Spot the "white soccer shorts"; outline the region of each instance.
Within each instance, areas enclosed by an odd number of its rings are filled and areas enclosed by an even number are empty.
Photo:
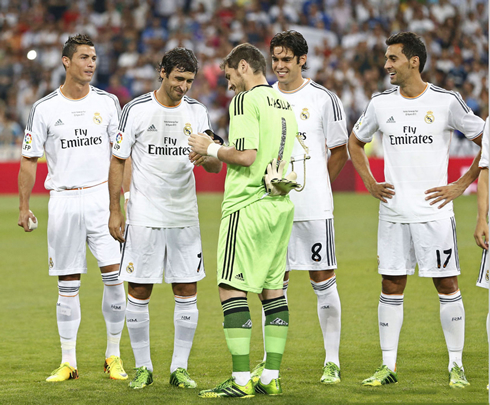
[[[86,252],[86,242],[97,260],[99,268],[120,263],[120,244],[112,238],[108,230],[109,210],[109,197],[108,186],[107,182],[100,185],[84,189],[57,191],[51,190],[48,208],[49,215],[48,224],[48,237],[49,275],[54,276],[77,274],[87,273]]]
[[[476,285],[480,287],[487,288],[488,290],[489,286],[489,271],[488,254],[488,250],[483,249],[482,257],[481,261],[479,274],[478,279]]]
[[[119,277],[122,280],[139,284],[150,284],[161,283],[165,272],[165,283],[191,283],[199,281],[205,277],[200,232],[200,228],[196,226],[180,228],[155,228],[132,225],[127,225],[125,233],[125,242],[123,247]]]
[[[337,265],[335,251],[335,244],[334,223],[333,218],[324,220],[300,221],[294,221],[288,248],[286,271],[295,270],[301,270],[314,271],[336,269]]]
[[[420,223],[396,223],[379,220],[378,233],[378,272],[383,275],[390,275],[397,276],[414,274],[416,264],[418,264],[420,277],[448,277],[460,275],[459,257],[458,256],[455,219],[452,217],[445,219]]]

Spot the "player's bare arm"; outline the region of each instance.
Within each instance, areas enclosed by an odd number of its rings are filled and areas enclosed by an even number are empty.
[[[37,222],[37,220],[33,213],[29,209],[29,202],[33,186],[34,187],[36,175],[38,157],[29,158],[27,157],[22,157],[18,179],[19,199],[19,211],[18,226],[23,227],[25,232],[32,232],[32,229],[29,229],[29,217],[32,221]]]
[[[349,151],[354,167],[361,177],[367,189],[372,196],[386,203],[387,199],[391,199],[395,195],[394,186],[388,183],[378,183],[372,174],[367,156],[364,149],[365,143],[357,139],[353,132],[350,134],[348,145]]]
[[[347,144],[345,144],[334,148],[330,149],[330,155],[327,166],[331,184],[336,179],[343,168],[348,158],[347,148]]]
[[[219,173],[222,168],[222,162],[215,158],[208,156],[202,156],[199,154],[192,151],[189,155],[189,160],[196,166],[202,166],[207,172],[212,173]]]
[[[125,198],[124,206],[124,210],[127,216],[127,206],[129,199],[130,186],[131,182],[132,170],[132,163],[131,158],[130,156],[127,160],[126,158],[126,163],[124,167],[123,180],[122,187]]]
[[[222,162],[229,164],[233,164],[248,167],[253,164],[256,158],[257,152],[255,149],[250,149],[242,151],[237,151],[234,147],[218,146],[219,148],[218,155],[218,159]],[[193,152],[197,153],[203,156],[208,156],[208,149],[210,144],[215,144],[212,138],[205,134],[199,133],[190,135],[189,140],[189,144]]]
[[[475,158],[467,172],[456,181],[445,186],[435,187],[424,192],[429,195],[426,198],[427,201],[431,200],[430,205],[436,204],[442,201],[442,204],[438,206],[439,210],[451,201],[462,195],[469,185],[477,179],[480,172],[479,163],[481,155],[481,150]],[[481,147],[482,136],[479,136],[472,141]]]
[[[477,245],[482,248],[488,250],[489,230],[487,219],[487,215],[489,207],[489,172],[488,168],[482,168],[479,176],[477,196],[477,203],[478,207],[477,212],[477,222],[474,237]]]
[[[125,226],[125,220],[121,210],[120,199],[121,187],[123,182],[124,172],[126,161],[122,159],[112,156],[109,172],[109,181],[110,207],[109,230],[112,237],[122,243],[125,241],[123,233]]]

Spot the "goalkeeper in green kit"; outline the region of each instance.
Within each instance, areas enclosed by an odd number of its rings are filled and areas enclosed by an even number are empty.
[[[227,345],[232,355],[233,367],[232,377],[213,389],[201,391],[199,397],[251,397],[258,393],[276,395],[282,394],[279,370],[285,346],[289,321],[288,307],[282,291],[287,249],[293,221],[294,207],[287,194],[290,190],[299,186],[294,180],[294,172],[284,177],[289,164],[294,141],[297,133],[297,123],[291,107],[287,101],[267,83],[265,76],[266,66],[265,58],[257,48],[247,43],[236,46],[223,61],[221,67],[225,73],[229,88],[236,93],[229,106],[230,122],[228,147],[214,143],[211,137],[201,134],[190,136],[189,143],[193,151],[203,156],[213,156],[228,164],[218,245],[218,282],[220,298],[224,314],[224,329]],[[250,378],[249,354],[252,324],[247,299],[247,292],[262,294],[265,314],[265,343],[267,355],[264,372],[255,387]]]

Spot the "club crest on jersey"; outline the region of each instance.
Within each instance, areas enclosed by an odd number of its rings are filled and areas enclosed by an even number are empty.
[[[127,273],[131,273],[130,274],[134,272],[134,266],[132,262],[130,262],[126,268]]]
[[[435,120],[435,118],[432,111],[428,111],[424,119],[427,124],[430,124],[434,122]]]
[[[51,270],[54,266],[54,263],[52,257],[50,257],[49,260],[49,267]]]
[[[490,270],[487,270],[485,275],[485,279],[488,283],[489,279],[489,272]]]
[[[116,136],[116,140],[117,144],[120,144],[122,142],[123,138],[123,137],[122,133],[118,133]]]
[[[103,121],[101,116],[100,113],[96,112],[94,114],[93,121],[95,124],[100,125],[102,122]]]
[[[301,113],[300,114],[300,118],[303,120],[307,120],[310,116],[310,114],[307,108],[303,108]]]
[[[192,133],[192,128],[190,123],[186,123],[184,127],[183,131],[186,136],[190,136]]]
[[[32,135],[29,133],[28,132],[25,136],[24,141],[28,145],[32,143]]]

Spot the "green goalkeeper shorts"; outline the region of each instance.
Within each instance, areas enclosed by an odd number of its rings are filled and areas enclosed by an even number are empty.
[[[263,289],[282,289],[286,263],[287,249],[293,222],[294,206],[287,195],[283,197],[267,197],[257,201],[221,219],[218,246],[217,284],[226,284],[239,290],[257,293],[261,293]]]

